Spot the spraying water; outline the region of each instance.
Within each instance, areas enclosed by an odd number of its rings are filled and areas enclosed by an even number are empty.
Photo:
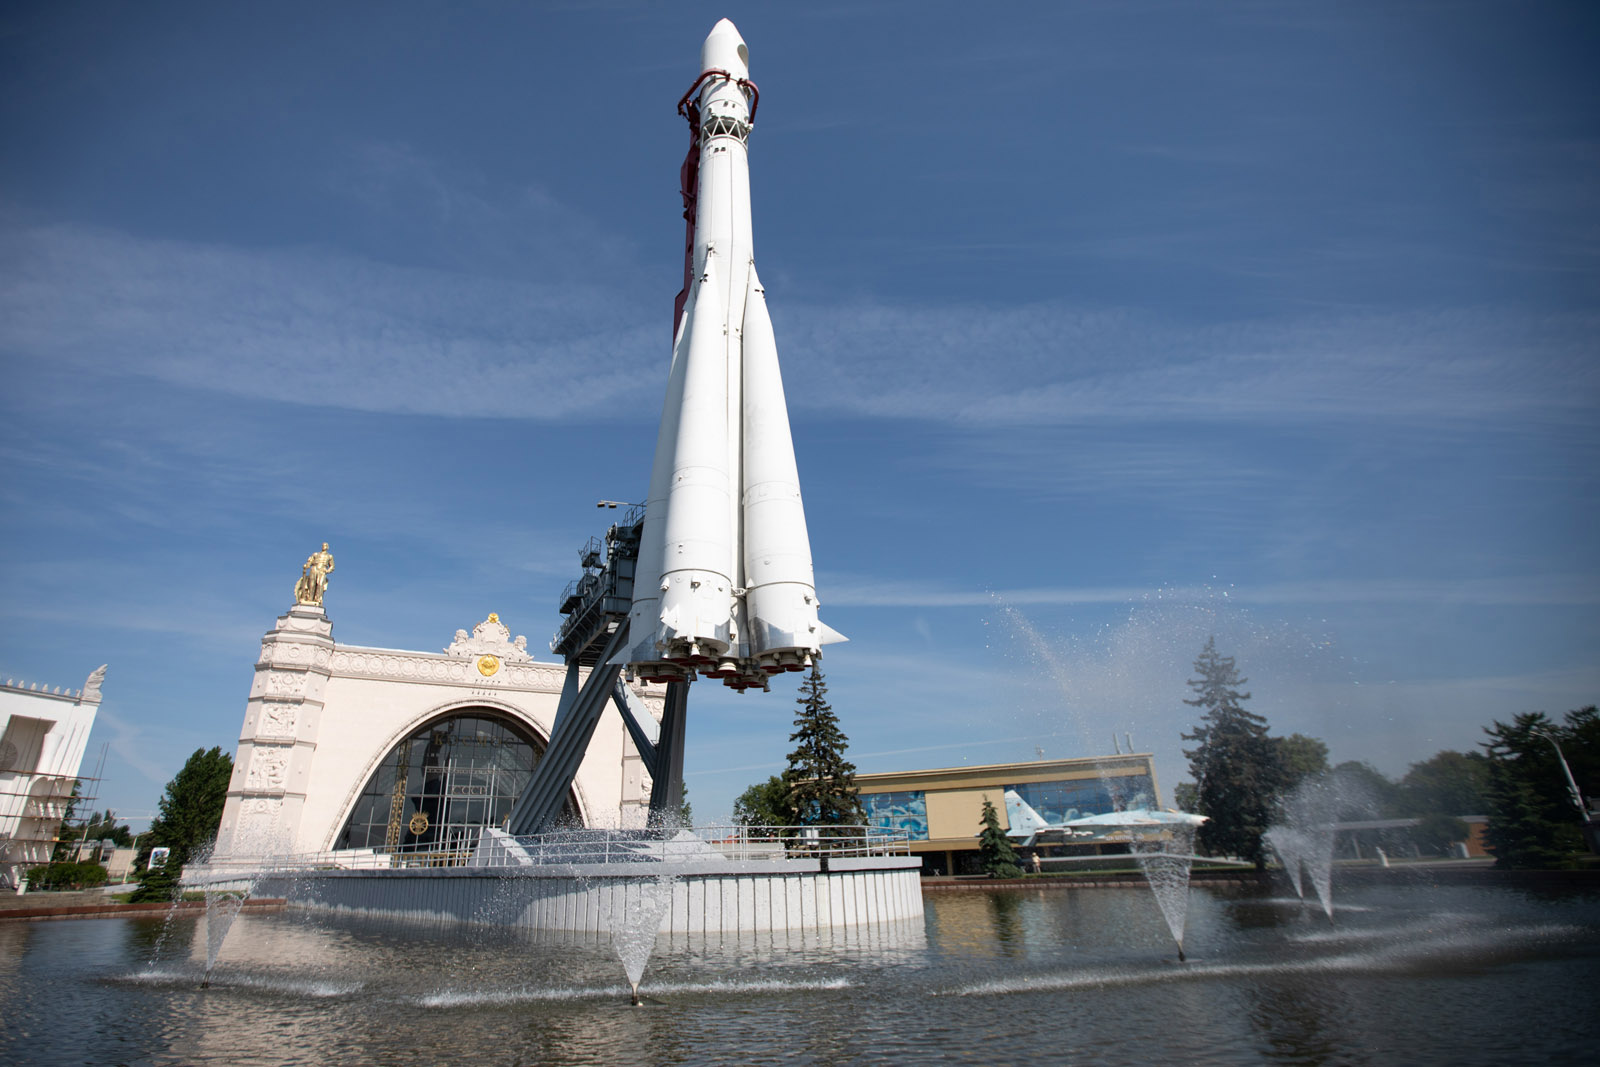
[[[1131,850],[1144,873],[1163,917],[1178,948],[1179,961],[1185,961],[1184,941],[1195,827],[1177,826],[1164,836],[1140,838],[1136,836],[1130,843]]]
[[[1338,823],[1345,814],[1370,814],[1372,800],[1360,783],[1335,773],[1325,773],[1304,778],[1280,801],[1278,819],[1264,836],[1282,862],[1298,893],[1304,898],[1300,875],[1302,868],[1328,920],[1333,920],[1332,879],[1333,856]]]
[[[653,951],[660,925],[671,905],[676,876],[662,875],[652,879],[622,882],[613,887],[610,921],[612,944],[626,972],[631,990],[631,1004],[640,1005],[639,986],[644,970]]]
[[[207,946],[206,965],[201,985],[204,989],[209,986],[211,974],[229,930],[249,895],[249,889],[212,890],[208,888],[205,892],[206,914],[206,936]]]
[[[1263,839],[1276,855],[1282,868],[1289,878],[1297,897],[1303,900],[1305,895],[1302,874],[1303,855],[1305,850],[1301,835],[1286,826],[1275,825],[1263,834]]]

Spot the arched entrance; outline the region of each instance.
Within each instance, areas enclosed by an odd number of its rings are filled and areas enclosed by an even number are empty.
[[[482,706],[456,709],[424,724],[387,753],[358,796],[347,822],[335,840],[335,849],[437,848],[445,851],[473,847],[483,827],[499,825],[506,819],[544,752],[544,743],[508,714]],[[577,805],[569,793],[566,815],[576,822]]]

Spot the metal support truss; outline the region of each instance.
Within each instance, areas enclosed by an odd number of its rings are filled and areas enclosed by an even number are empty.
[[[607,532],[603,554],[598,539],[592,539],[579,554],[585,573],[563,593],[561,612],[567,617],[550,646],[565,658],[567,671],[548,746],[529,783],[513,808],[506,828],[516,836],[555,830],[595,729],[607,703],[614,703],[652,781],[650,824],[675,824],[682,801],[682,769],[688,682],[668,684],[665,712],[657,740],[651,738],[650,719],[640,700],[619,677],[621,666],[611,661],[627,645],[629,611],[642,514],[637,510]],[[583,667],[590,669],[587,678],[580,676]]]
[[[564,689],[549,744],[531,780],[513,808],[508,825],[509,832],[515,835],[539,833],[554,829],[602,712],[611,698],[620,668],[607,662],[626,640],[627,626],[625,621],[607,641],[606,653],[574,694],[570,685]],[[576,672],[576,664],[570,664],[569,677]]]
[[[657,740],[650,735],[648,726],[656,726],[636,694],[619,678],[613,684],[612,698],[622,716],[625,726],[640,756],[647,774],[655,781],[658,773],[658,753]]]

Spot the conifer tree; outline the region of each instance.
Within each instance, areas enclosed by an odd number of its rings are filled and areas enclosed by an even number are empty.
[[[1274,803],[1285,782],[1278,742],[1269,736],[1266,719],[1242,708],[1251,695],[1238,689],[1248,681],[1237,673],[1234,658],[1219,655],[1212,636],[1194,664],[1199,677],[1188,681],[1196,696],[1183,702],[1205,710],[1193,732],[1181,735],[1184,740],[1199,742],[1195,750],[1184,750],[1195,782],[1195,808],[1209,819],[1199,830],[1198,843],[1210,854],[1235,855],[1254,862],[1260,870],[1266,863],[1261,837],[1271,823]]]
[[[1015,850],[1000,825],[997,810],[991,800],[986,795],[983,801],[979,839],[981,860],[986,873],[992,878],[1019,878],[1022,873]]]
[[[865,820],[855,781],[855,766],[843,757],[848,742],[826,698],[827,688],[819,667],[814,663],[810,673],[802,682],[797,702],[801,708],[794,721],[795,730],[789,738],[797,747],[788,755],[788,764],[782,776],[784,785],[783,816],[792,825],[810,826],[861,825]]]
[[[1572,799],[1551,737],[1561,745],[1563,755],[1578,782],[1589,780],[1600,763],[1600,716],[1593,707],[1569,713],[1564,725],[1552,721],[1540,712],[1517,714],[1509,724],[1499,721],[1484,729],[1490,740],[1484,742],[1489,764],[1487,844],[1496,857],[1496,866],[1508,868],[1551,868],[1571,865],[1574,854],[1583,847],[1582,823]]]

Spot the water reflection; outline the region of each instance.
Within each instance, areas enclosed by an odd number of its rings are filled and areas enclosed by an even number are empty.
[[[1165,1057],[1223,1063],[1388,1061],[1482,1059],[1487,1048],[1511,1058],[1576,1059],[1599,1036],[1584,993],[1600,963],[1600,895],[1545,898],[1485,889],[1348,893],[1335,924],[1256,889],[1194,890],[1189,922],[1192,963],[1180,965],[1149,893],[1120,889],[928,894],[926,921],[851,932],[661,938],[642,988],[647,1004],[630,1010],[620,969],[604,937],[346,920],[296,913],[241,913],[225,943],[209,991],[197,988],[204,961],[204,920],[185,913],[166,929],[151,919],[0,924],[0,1049],[9,1061],[279,1064],[491,1062],[554,1063],[830,1063],[1087,1059],[1131,1065]],[[1510,1016],[1545,1021],[1517,1044],[1497,1030]]]

